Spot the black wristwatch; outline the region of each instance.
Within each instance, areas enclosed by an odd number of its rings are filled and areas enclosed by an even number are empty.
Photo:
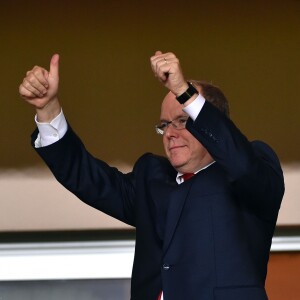
[[[176,98],[180,104],[184,104],[187,101],[195,94],[199,94],[199,93],[196,88],[195,88],[191,82],[187,82],[188,86],[188,88],[184,93],[179,96],[176,97]]]

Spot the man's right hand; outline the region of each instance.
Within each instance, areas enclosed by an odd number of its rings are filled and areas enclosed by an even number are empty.
[[[49,72],[45,69],[41,67],[36,66],[31,70],[27,72],[25,77],[22,83],[19,87],[19,92],[22,98],[27,102],[35,107],[37,112],[37,117],[39,122],[50,122],[60,113],[61,109],[58,99],[59,75],[59,56],[60,55],[56,54],[52,56],[50,63],[50,68]]]

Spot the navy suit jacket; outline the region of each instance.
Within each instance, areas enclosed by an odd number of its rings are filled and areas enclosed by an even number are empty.
[[[132,274],[131,300],[156,300],[159,293],[163,289],[165,300],[262,300],[267,298],[264,286],[272,237],[284,191],[283,177],[279,161],[272,149],[261,141],[249,142],[231,121],[210,104],[206,102],[196,120],[189,120],[186,127],[203,145],[210,153],[216,162],[181,185],[177,185],[175,178],[177,173],[166,158],[147,153],[136,162],[132,172],[124,174],[90,155],[80,140],[70,127],[62,139],[49,146],[35,149],[49,167],[59,182],[84,202],[136,228],[136,238],[135,255]],[[39,132],[35,131],[32,137],[32,144]]]

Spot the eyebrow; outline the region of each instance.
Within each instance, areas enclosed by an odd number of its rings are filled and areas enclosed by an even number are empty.
[[[188,118],[190,116],[187,114],[183,114],[179,115],[172,120],[175,120],[179,118],[186,117]],[[170,120],[162,119],[160,119],[160,121],[161,123],[166,122],[170,122]]]

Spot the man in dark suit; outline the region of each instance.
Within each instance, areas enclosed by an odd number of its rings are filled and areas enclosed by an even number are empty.
[[[19,89],[21,96],[36,108],[38,129],[32,134],[32,143],[60,183],[86,203],[126,223],[136,227],[136,244],[132,277],[131,300],[156,300],[162,298],[166,300],[266,300],[267,296],[264,287],[271,242],[284,190],[283,176],[278,158],[270,147],[259,141],[249,142],[229,118],[227,100],[218,88],[203,82],[186,82],[177,57],[171,53],[156,52],[150,61],[154,74],[169,91],[162,104],[160,122],[156,129],[162,136],[167,159],[148,153],[139,158],[131,173],[124,174],[91,156],[64,118],[58,99],[58,54],[52,57],[49,72],[38,66],[29,71]]]

